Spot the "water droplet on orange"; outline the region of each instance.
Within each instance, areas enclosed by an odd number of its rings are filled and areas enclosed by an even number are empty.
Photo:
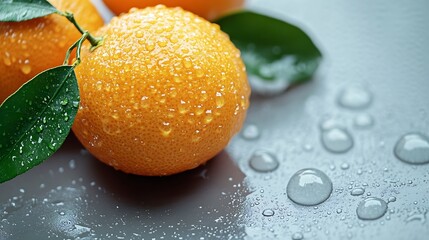
[[[29,74],[31,71],[31,66],[27,64],[25,64],[21,66],[21,69],[22,73],[27,74]]]
[[[163,122],[160,128],[161,132],[161,135],[164,137],[168,137],[170,134],[172,130],[172,129],[169,122]]]
[[[216,104],[217,108],[220,108],[224,106],[225,102],[224,98],[222,94],[223,93],[217,92],[216,91],[216,96],[215,101],[216,99]]]

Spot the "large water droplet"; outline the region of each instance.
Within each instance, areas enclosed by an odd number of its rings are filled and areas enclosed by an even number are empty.
[[[352,148],[353,146],[353,139],[351,135],[345,129],[339,128],[335,128],[329,129],[325,131],[322,131],[322,136],[321,138],[323,146],[329,151],[335,153],[342,153],[346,152]]]
[[[258,172],[268,172],[273,171],[278,168],[279,164],[278,160],[277,159],[273,154],[266,151],[256,151],[251,157],[249,161],[249,164],[251,168]]]
[[[343,107],[351,109],[361,109],[369,106],[372,100],[372,94],[366,89],[360,86],[352,86],[346,88],[341,91],[340,92],[337,99],[338,104]]]
[[[424,164],[429,163],[429,138],[421,133],[409,133],[400,138],[396,144],[394,150],[394,152],[397,158],[407,163],[414,164]]]
[[[287,194],[290,199],[297,204],[310,206],[319,204],[323,202],[328,199],[332,191],[332,182],[328,176],[323,172],[317,169],[311,168],[307,168],[298,171],[291,177],[287,186]]]
[[[357,208],[356,212],[358,217],[363,220],[374,220],[379,218],[383,216],[387,211],[387,203],[383,200],[379,198],[371,197],[360,202]]]

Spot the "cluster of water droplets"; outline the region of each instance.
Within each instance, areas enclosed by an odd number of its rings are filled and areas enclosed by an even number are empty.
[[[338,107],[349,111],[348,116],[353,116],[347,124],[343,121],[333,118],[323,118],[319,124],[321,146],[328,152],[338,155],[346,153],[352,150],[355,144],[354,132],[348,129],[359,131],[369,129],[374,126],[375,120],[372,115],[366,112],[373,102],[373,94],[364,86],[350,86],[339,91],[336,97],[336,103]],[[302,206],[318,206],[333,196],[334,184],[327,173],[315,168],[305,168],[294,173],[287,182],[286,193],[287,197],[295,204]],[[354,184],[349,186],[349,193],[351,197],[362,198],[357,202],[355,213],[358,219],[368,221],[379,219],[386,215],[390,203],[396,202],[396,196],[385,198],[383,193],[381,197],[372,196],[371,192],[367,191],[368,183]],[[392,154],[403,162],[416,165],[429,163],[429,138],[421,132],[410,132],[399,138],[392,150]],[[264,180],[271,180],[270,173],[278,170],[283,162],[276,151],[259,150],[252,153],[248,159],[250,169],[260,174],[265,174]],[[263,130],[253,123],[244,126],[241,132],[241,138],[249,143],[259,144],[261,135],[265,137]],[[275,208],[261,209],[262,216],[267,218],[276,216]],[[423,213],[410,214],[410,219],[426,219]],[[291,235],[291,239],[304,239],[304,235],[300,232],[296,232]],[[366,170],[358,169],[356,175],[371,174],[373,170]],[[346,161],[339,165],[342,170],[347,170],[351,167]],[[307,144],[302,148],[307,152],[313,152],[313,146]],[[343,215],[343,208],[338,208],[335,212]],[[395,210],[391,210],[390,214],[384,218],[390,221],[390,216]],[[381,141],[379,146],[384,147],[385,142]],[[386,167],[383,172],[390,172]],[[381,186],[377,183],[375,187]],[[335,169],[334,165],[331,170]]]

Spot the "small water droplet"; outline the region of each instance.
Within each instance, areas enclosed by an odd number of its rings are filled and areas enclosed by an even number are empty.
[[[346,170],[349,169],[349,164],[347,163],[342,163],[340,167],[341,167],[342,170]]]
[[[5,55],[4,59],[2,60],[4,60],[4,64],[7,66],[11,66],[12,62],[10,56],[8,52],[6,52]]]
[[[368,114],[358,114],[354,119],[354,126],[357,128],[362,129],[366,129],[372,127],[374,124],[374,120],[372,116]]]
[[[76,164],[74,159],[71,159],[68,164],[70,169],[75,169],[76,168]]]
[[[53,152],[55,149],[56,143],[50,143],[48,144],[49,150],[50,148]]]
[[[353,146],[353,139],[351,135],[345,129],[337,128],[333,128],[325,131],[322,131],[322,136],[321,138],[323,146],[329,151],[335,153],[342,153],[346,152],[352,148]]]
[[[149,51],[149,52],[154,50],[155,46],[155,44],[153,42],[149,41],[147,41],[145,46],[147,51]]]
[[[270,217],[274,215],[276,213],[271,209],[266,209],[262,212],[263,216]]]
[[[292,236],[292,240],[300,240],[304,239],[304,237],[302,233],[298,232],[294,233]]]
[[[291,177],[287,186],[287,194],[290,199],[297,204],[310,206],[320,204],[328,199],[332,191],[332,182],[328,176],[323,172],[317,169],[311,168],[306,168],[298,171]]]
[[[66,106],[68,103],[68,99],[64,99],[60,101],[60,103],[62,106]]]
[[[252,169],[258,172],[268,172],[273,171],[278,168],[279,164],[278,160],[277,159],[273,154],[266,151],[258,151],[254,153],[253,154],[249,160],[249,164]]]
[[[429,139],[427,136],[420,133],[408,133],[399,139],[396,144],[394,150],[396,157],[404,162],[412,164],[424,164],[429,163]]]
[[[338,214],[342,213],[342,209],[337,209],[336,212]]]
[[[365,193],[365,189],[363,188],[355,188],[351,190],[350,194],[353,196],[359,196]]]
[[[370,197],[360,202],[356,210],[357,215],[359,219],[366,220],[374,220],[379,218],[383,216],[387,211],[387,203],[383,200],[379,198],[371,197]]]
[[[388,198],[388,203],[395,202],[396,202],[396,197],[392,196]]]
[[[369,106],[372,100],[372,94],[366,89],[360,86],[351,86],[346,88],[341,91],[340,92],[337,98],[337,101],[340,106],[351,109],[361,109],[365,108]]]
[[[172,130],[172,129],[169,122],[163,122],[161,127],[160,128],[162,136],[167,137],[169,136]]]
[[[243,130],[242,131],[242,137],[247,140],[253,140],[258,138],[260,134],[259,129],[256,125],[250,124],[246,126],[245,126]]]
[[[39,133],[40,133],[44,130],[44,126],[42,125],[40,125],[36,127],[36,131]]]

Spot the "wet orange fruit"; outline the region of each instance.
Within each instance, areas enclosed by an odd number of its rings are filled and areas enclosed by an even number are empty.
[[[66,51],[81,35],[71,23],[64,17],[53,14],[45,17],[22,22],[0,22],[0,103],[4,101],[7,97],[17,90],[21,85],[42,71],[62,64],[64,60]],[[90,31],[94,31],[103,25],[103,20],[95,8],[89,0],[49,0],[53,5],[62,11],[68,11],[74,13],[77,22],[84,28]]]
[[[118,15],[121,13],[127,12],[133,7],[140,8],[144,8],[150,6],[154,6],[160,4],[165,5],[169,7],[181,7],[186,10],[190,11],[196,14],[209,20],[213,20],[228,12],[236,10],[242,7],[244,3],[244,0],[180,0],[129,0],[125,1],[109,0],[103,0],[106,5],[116,14]]]
[[[80,107],[73,126],[73,131],[82,144],[97,158],[103,162],[127,173],[152,176],[173,174],[197,167],[219,153],[227,144],[233,135],[239,131],[245,118],[250,92],[243,63],[239,52],[217,25],[210,23],[204,19],[178,8],[167,8],[161,5],[140,10],[133,9],[130,13],[113,18],[109,24],[101,28],[95,35],[104,37],[103,45],[91,52],[87,44],[83,50],[82,62],[76,69],[81,98]]]

